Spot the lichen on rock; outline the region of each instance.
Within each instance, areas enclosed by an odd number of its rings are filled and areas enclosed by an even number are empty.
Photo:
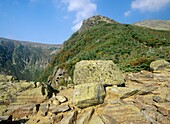
[[[109,85],[119,85],[124,83],[124,76],[123,74],[117,66],[112,62],[114,61],[108,60],[82,60],[75,65],[74,76],[73,80],[75,84],[95,83],[99,83]]]
[[[77,107],[82,108],[83,108],[95,105],[100,104],[104,102],[105,92],[103,85],[98,83],[90,83],[86,84],[82,84],[76,85],[74,90],[73,97],[73,105],[74,103]]]

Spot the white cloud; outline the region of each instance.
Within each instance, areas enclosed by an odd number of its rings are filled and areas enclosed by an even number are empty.
[[[134,0],[131,5],[132,10],[133,9],[137,9],[141,11],[145,11],[146,13],[146,11],[151,12],[159,11],[160,10],[169,5],[170,5],[170,0]]]
[[[124,16],[127,16],[125,17],[130,16],[131,12],[132,11],[128,11],[124,13]]]
[[[77,13],[75,15],[75,20],[73,22],[74,26],[72,28],[73,32],[74,31],[78,30],[81,26],[83,20],[86,19],[91,16],[95,14],[97,7],[97,5],[96,4],[91,1],[93,0],[61,0],[61,3],[64,3],[67,7],[68,12],[73,12]]]

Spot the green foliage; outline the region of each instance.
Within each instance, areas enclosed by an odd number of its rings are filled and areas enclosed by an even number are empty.
[[[64,48],[55,56],[48,67],[44,72],[43,77],[42,75],[44,81],[47,80],[47,77],[52,74],[53,69],[56,65],[61,68],[67,69],[70,76],[73,76],[74,65],[78,62],[82,60],[112,60],[124,71],[139,71],[144,69],[148,70],[150,62],[156,59],[162,58],[168,61],[170,54],[170,31],[158,31],[140,27],[131,25],[127,25],[116,23],[108,23],[102,22],[97,25],[79,34],[78,32],[74,33],[64,44]]]

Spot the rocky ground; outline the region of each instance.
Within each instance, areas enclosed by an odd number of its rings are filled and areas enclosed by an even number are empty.
[[[32,88],[22,91],[16,96],[16,100],[8,105],[1,114],[0,119],[5,120],[10,115],[12,115],[12,119],[7,121],[12,122],[31,124],[37,123],[38,124],[120,124],[170,124],[170,68],[169,63],[163,60],[158,64],[152,63],[151,66],[152,71],[143,71],[136,73],[127,73],[121,78],[126,81],[120,83],[119,81],[116,85],[116,79],[113,84],[107,84],[107,80],[104,84],[99,83],[87,82],[85,84],[76,82],[77,85],[68,87],[63,87],[57,95],[53,95],[49,100],[41,94],[41,90],[42,86],[38,84],[35,89],[32,83]],[[103,79],[104,74],[109,79],[108,73],[111,74],[114,72],[107,71],[110,69],[103,68],[101,62],[92,62],[93,64],[83,66],[83,69],[95,77],[95,75],[99,73],[95,70],[104,70],[98,78]],[[114,68],[114,65],[109,62],[104,62],[105,67],[108,64]],[[78,74],[78,78],[82,79],[75,79],[78,81],[85,80]],[[79,66],[76,71],[82,71]],[[120,70],[114,69],[118,72]],[[5,121],[1,121],[2,124]],[[88,76],[86,79],[88,80]]]

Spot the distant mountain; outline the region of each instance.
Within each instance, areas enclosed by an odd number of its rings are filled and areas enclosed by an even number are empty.
[[[52,75],[55,74],[56,68],[60,68],[66,70],[69,76],[73,76],[74,65],[78,62],[82,60],[112,60],[124,71],[139,71],[144,69],[148,70],[150,62],[154,60],[162,58],[169,61],[170,59],[170,31],[162,31],[152,30],[148,28],[143,28],[138,26],[126,24],[122,24],[103,16],[94,16],[84,21],[82,27],[76,32],[63,44],[63,48],[52,60],[49,65],[45,70],[41,78],[42,81],[47,81],[48,77],[52,78]]]
[[[15,77],[19,79],[31,80],[35,80],[38,79],[39,76],[50,61],[51,57],[60,50],[61,46],[61,45],[42,44],[38,43],[21,41],[13,40],[4,38],[0,38],[0,73],[13,75]]]
[[[139,22],[133,24],[137,26],[145,27],[157,30],[170,30],[170,20],[146,20],[144,21]]]

